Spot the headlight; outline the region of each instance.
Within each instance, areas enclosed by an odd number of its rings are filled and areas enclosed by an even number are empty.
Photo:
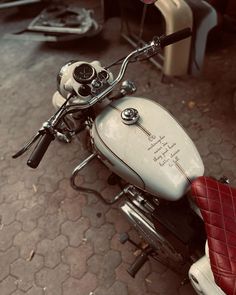
[[[62,80],[63,76],[66,76],[69,71],[69,67],[73,64],[77,62],[78,61],[72,60],[70,61],[61,68],[57,76],[57,89],[62,96],[64,96],[64,85],[61,85]],[[65,84],[66,81],[65,80],[63,84]]]

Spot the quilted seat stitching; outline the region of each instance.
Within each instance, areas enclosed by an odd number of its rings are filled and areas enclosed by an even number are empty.
[[[214,187],[206,185],[203,183],[202,182],[198,183],[194,182],[196,183],[193,183],[193,185],[196,189],[198,187],[202,188],[202,187],[213,190],[216,192],[218,192],[218,190]],[[229,192],[225,191],[224,190],[224,194],[229,195],[227,196],[231,196],[232,192],[231,188],[230,187],[225,185],[227,187],[225,187],[228,191],[229,189]],[[222,185],[224,185],[223,183]],[[236,199],[236,196],[235,197]]]
[[[236,216],[234,204],[236,200],[236,195],[233,194],[233,190],[228,186],[221,190],[219,183],[211,179],[207,179],[206,177],[200,177],[198,182],[198,180],[193,183],[192,188],[193,195],[198,202],[202,212],[203,217],[205,218],[208,216],[208,222],[206,222],[206,228],[209,239],[213,243],[213,247],[210,251],[211,263],[214,268],[214,275],[217,282],[224,289],[227,294],[236,295],[236,274],[233,273],[233,268],[232,263],[236,261],[232,257],[232,250],[236,249],[236,245],[230,244],[227,235],[236,233],[229,230],[228,226],[234,226],[235,222],[233,218],[223,215],[224,212],[231,212],[230,209],[232,206],[233,215],[234,219]],[[212,237],[209,232],[214,233],[214,229],[221,229],[223,232],[223,241],[218,238]],[[223,254],[216,251],[215,252],[214,241],[217,241],[219,247],[223,246],[227,248],[226,254]],[[217,226],[213,224],[213,215],[215,220],[221,216],[222,228]],[[213,212],[214,208],[210,208],[209,202],[215,202],[213,205],[216,209],[218,205],[221,213]],[[220,267],[218,258],[226,261],[225,269]],[[217,202],[217,197],[219,198],[219,202]],[[215,185],[218,185],[216,190]],[[201,209],[203,205],[204,209]],[[228,269],[226,268],[228,263]],[[230,293],[232,289],[233,293]],[[212,264],[213,258],[214,260]]]
[[[236,218],[235,205],[234,207],[233,197],[234,199],[233,193],[231,188],[229,187],[230,192],[231,196],[231,198],[233,206],[232,205],[234,213],[234,218]]]
[[[224,241],[218,239],[211,236],[209,232],[209,235],[207,236],[211,237],[211,238],[221,242],[224,243]],[[236,249],[236,245],[229,245],[232,247]],[[229,231],[227,231],[227,233],[232,233]],[[223,228],[215,227],[221,229]],[[212,224],[212,226],[213,226],[213,225]]]

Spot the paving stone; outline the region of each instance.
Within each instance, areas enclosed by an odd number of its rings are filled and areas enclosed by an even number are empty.
[[[3,196],[5,195],[1,194],[1,197],[4,202],[5,203],[7,204],[15,202],[19,200],[18,196],[20,193],[19,194],[16,192],[10,192],[6,195],[8,196]]]
[[[126,219],[125,219],[123,214],[121,213],[119,209],[112,208],[107,212],[106,217],[107,222],[113,223],[117,232],[119,233],[128,232],[131,227],[130,223],[128,223]]]
[[[218,145],[209,145],[209,149],[212,153],[213,152],[219,153],[221,158],[227,160],[231,160],[232,158],[234,145],[231,142],[225,141]]]
[[[34,285],[26,294],[27,295],[44,295],[45,293],[43,289],[38,287]]]
[[[28,168],[27,167],[23,167],[19,165],[19,166],[14,169],[14,173],[9,173],[7,170],[6,172],[8,176],[8,184],[12,185],[18,182],[19,181],[24,182],[25,187],[26,185],[28,182],[29,181],[25,181],[25,176],[28,172]],[[31,182],[33,181],[33,182],[37,181],[38,177],[37,174],[41,173],[39,172],[41,171],[31,171],[31,178],[30,176],[28,177]],[[10,169],[12,169],[11,167]]]
[[[128,290],[126,284],[123,283],[119,281],[117,281],[108,289],[103,287],[99,287],[94,291],[94,295],[120,295],[120,294],[124,295],[128,295]],[[146,295],[146,293],[144,294]]]
[[[70,183],[68,178],[65,179],[62,179],[59,183],[59,191],[64,191],[65,193],[65,197],[68,198],[79,198],[80,195],[83,195],[81,194],[75,190],[70,186]],[[81,177],[78,179],[82,181],[81,182],[77,180],[77,182],[76,180],[77,185],[82,185],[83,183],[83,178]]]
[[[19,196],[19,200],[24,200],[24,201],[29,199],[33,197],[38,192],[38,188],[35,184],[31,182],[31,184],[30,189],[26,187],[26,186],[25,184],[25,189],[21,191],[19,191],[17,195]]]
[[[9,161],[6,160],[4,156],[3,155],[0,159],[0,168],[2,172],[3,170],[8,168],[9,166]]]
[[[9,191],[21,192],[24,191],[25,188],[24,183],[23,181],[17,181],[16,183],[12,184],[8,184],[1,187],[1,189],[2,193],[6,195],[9,194]]]
[[[87,218],[82,217],[77,221],[75,222],[71,221],[67,221],[63,224],[62,225],[61,230],[62,234],[63,234],[68,237],[70,246],[77,247],[83,243],[85,238],[85,233],[86,231],[89,227],[89,222]]]
[[[167,295],[168,294],[170,295],[175,293],[177,289],[179,289],[181,285],[181,278],[171,270],[168,270],[162,274],[160,274],[153,272],[146,278],[147,286],[148,290],[152,292],[162,293]]]
[[[127,270],[130,265],[125,263],[121,263],[116,269],[116,280],[120,281],[126,284],[128,288],[128,294],[131,295],[140,295],[145,294],[146,290],[146,283],[145,279],[150,272],[150,268],[149,263],[146,263],[140,270],[133,279],[128,273]]]
[[[64,262],[70,266],[70,267],[71,273],[70,271],[71,276],[76,278],[79,279],[86,273],[87,269],[87,262],[88,258],[92,255],[93,251],[92,246],[87,243],[84,245],[82,245],[77,248],[75,248],[69,247],[65,249],[63,256],[63,262]]]
[[[198,124],[194,123],[196,124],[194,124],[190,126],[188,126],[188,130],[187,133],[189,137],[190,137],[193,142],[197,140],[198,140],[200,135],[199,135],[202,129],[201,128]]]
[[[212,167],[213,165],[217,166],[216,165],[220,166],[220,162],[222,161],[222,158],[220,154],[216,153],[211,153],[206,157],[205,158],[204,163],[206,167]]]
[[[91,162],[85,169],[81,170],[81,175],[85,176],[84,177],[85,183],[88,184],[93,183],[98,179],[98,175],[97,170],[98,172],[101,168],[102,164],[101,165],[100,161],[96,160],[96,161]]]
[[[68,170],[70,173],[73,167],[71,164],[70,158],[69,154],[67,154],[67,158],[59,160],[56,153],[53,153],[53,151],[48,150],[46,156],[50,158],[50,163],[51,164],[44,167],[46,173],[38,179],[40,184],[41,182],[42,186],[45,179],[48,184],[48,185],[44,187],[46,193],[47,192],[51,192],[51,193],[57,190],[58,190],[58,182],[66,176],[69,178]],[[57,141],[54,141],[54,142],[52,146],[55,150],[57,147]],[[58,160],[64,163],[62,164],[64,165],[58,165]],[[59,149],[64,149],[63,145],[59,145]],[[66,149],[67,153],[71,152]],[[49,182],[46,180],[49,179]]]
[[[36,206],[36,205],[40,205],[40,206],[44,207],[45,203],[46,196],[44,192],[43,194],[41,194],[35,195],[30,198],[26,199],[24,203],[24,207],[27,209],[30,209]]]
[[[9,225],[10,223],[14,222],[16,213],[23,207],[23,202],[21,201],[16,201],[12,203],[6,203],[1,205],[0,208],[0,215],[1,223],[5,225]]]
[[[189,284],[185,284],[185,285],[180,287],[179,292],[178,290],[179,295],[196,295],[196,293],[191,285],[191,283],[187,283]]]
[[[65,213],[68,219],[72,221],[74,221],[78,220],[81,216],[81,212],[86,203],[85,197],[81,195],[80,194],[77,198],[73,199],[64,199],[66,200],[61,203],[61,208]]]
[[[65,249],[68,245],[68,241],[65,236],[62,235],[58,236],[53,240],[46,239],[42,240],[38,243],[36,252],[44,256],[45,264],[46,267],[53,268],[61,262],[61,251]]]
[[[159,275],[159,274],[163,274],[166,270],[167,271],[168,268],[164,265],[157,261],[151,258],[149,259],[150,263],[150,266],[152,271]]]
[[[4,251],[11,247],[12,246],[14,237],[20,232],[21,228],[21,224],[18,222],[14,222],[9,225],[6,225],[1,228],[0,233],[0,250]]]
[[[110,290],[100,286],[97,288],[96,289],[92,294],[93,295],[111,295],[111,294]]]
[[[63,295],[74,295],[76,289],[76,295],[88,295],[92,293],[95,289],[97,285],[97,281],[96,276],[90,273],[87,273],[79,280],[73,278],[69,278],[63,285]]]
[[[39,184],[39,183],[32,174],[27,173],[26,177],[24,178],[25,188],[28,190],[23,192],[26,193],[31,194],[31,197],[35,195],[42,194],[42,193],[46,193],[45,190],[45,186],[43,184]],[[41,173],[42,174],[46,173],[45,172],[42,168]]]
[[[24,208],[19,211],[16,218],[19,222],[20,220],[22,224],[22,229],[29,232],[36,228],[37,224],[37,220],[44,214],[44,208],[38,205],[35,205],[34,207],[30,209]]]
[[[43,258],[38,255],[35,255],[30,262],[21,258],[11,264],[11,274],[15,277],[17,278],[17,282],[18,288],[24,291],[27,291],[34,286],[34,276],[36,272],[42,268],[43,264]]]
[[[40,240],[44,238],[44,231],[40,229],[36,228],[31,232],[24,232],[22,231],[16,235],[14,241],[14,245],[18,246],[20,249],[20,256],[25,259],[28,259],[32,251],[35,251],[37,244]]]
[[[121,188],[120,190],[119,186],[115,186],[107,185],[102,191],[101,189],[101,194],[108,200],[112,200],[119,192],[120,194]],[[109,205],[108,208],[109,210]]]
[[[1,282],[0,283],[0,294],[9,295],[17,289],[16,279],[10,276],[9,275],[6,279]]]
[[[57,214],[49,215],[45,215],[41,217],[38,221],[38,227],[42,229],[46,238],[51,239],[55,239],[60,233],[61,224],[65,221],[66,218],[64,213],[62,212],[58,212]]]
[[[54,174],[50,175],[44,175],[39,178],[39,184],[41,184],[44,188],[46,192],[55,192],[53,191],[57,190],[58,186],[58,182],[55,180],[57,180]]]
[[[62,292],[62,285],[64,281],[68,278],[69,274],[69,268],[66,264],[61,264],[56,267],[56,268],[52,269],[44,268],[39,271],[36,275],[35,281],[38,286],[43,288],[45,294],[48,295],[64,295]]]
[[[110,289],[110,294],[113,295],[120,295],[118,294],[126,295],[126,294],[128,295],[128,291],[127,286],[123,283],[119,281],[116,281],[112,286]]]
[[[118,233],[112,237],[111,244],[111,248],[120,252],[122,257],[122,261],[126,263],[133,263],[135,258],[134,254],[135,250],[135,248],[131,243],[127,242],[125,244],[121,244],[121,243],[119,240],[120,234]]]
[[[87,184],[85,186],[90,188],[101,193],[105,198],[109,198],[111,195],[111,197],[115,195],[115,194],[110,195],[102,193],[107,187],[108,186],[107,181],[103,179],[104,180],[97,179],[95,182]],[[94,199],[94,203],[102,202],[101,201],[101,200],[93,194],[87,194],[86,198]],[[88,204],[89,206],[89,203]]]
[[[87,260],[88,270],[92,273],[96,275],[98,275],[100,273],[102,262],[103,264],[103,255],[95,254],[93,255]]]
[[[135,230],[135,229],[131,227],[131,228],[128,232],[128,234],[131,240],[132,240],[136,243],[139,244],[141,242],[142,238],[137,230]]]
[[[90,219],[90,224],[94,227],[100,227],[105,221],[105,214],[106,212],[109,208],[110,207],[104,204],[100,201],[99,201],[95,203],[90,203],[90,204],[83,207],[82,210],[82,215]]]
[[[0,204],[2,204],[5,200],[5,199],[4,195],[1,195],[0,193]]]
[[[87,194],[86,198],[87,202],[88,207],[89,206],[93,204],[98,204],[100,201],[97,197],[92,194]]]
[[[85,235],[87,239],[93,243],[95,253],[100,254],[105,254],[110,248],[110,241],[115,232],[114,227],[110,224],[105,224],[100,227],[101,228],[96,229],[92,228],[89,228]]]
[[[207,129],[207,133],[209,140],[209,142],[215,144],[220,144],[222,141],[222,130],[218,129],[220,128],[213,127],[208,130]]]
[[[121,256],[119,252],[113,250],[109,250],[103,258],[103,261],[101,265],[100,266],[100,271],[98,275],[98,279],[100,284],[107,288],[111,287],[115,281],[116,277],[115,270],[117,266],[121,263]]]
[[[219,175],[220,177],[225,176],[230,180],[230,185],[234,187],[236,186],[236,176],[235,178],[236,173],[235,169],[231,169],[232,161],[228,160],[222,160],[222,162],[220,164],[221,170],[221,174]]]
[[[11,203],[10,199],[11,200],[16,201],[18,200],[18,195],[17,191],[15,191],[11,190],[11,186],[7,184],[3,184],[5,185],[1,185],[0,189],[1,203],[3,202],[7,203]]]
[[[6,277],[9,275],[10,269],[10,264],[16,260],[19,256],[19,252],[17,248],[16,247],[12,247],[5,252],[0,252],[0,281],[1,281]]]
[[[205,170],[205,175],[216,178],[216,179],[220,179],[225,173],[223,173],[223,171],[220,165],[212,165],[210,168],[206,167]]]
[[[66,196],[66,195],[65,191],[61,190],[57,190],[53,193],[49,193],[43,194],[46,196],[45,201],[45,213],[49,215],[51,215],[56,214],[62,210],[61,207],[62,203]]]
[[[103,181],[108,179],[108,178],[111,174],[111,173],[108,168],[104,165],[102,165],[98,171],[98,178]]]
[[[202,157],[204,156],[208,156],[210,152],[209,149],[209,142],[207,138],[202,137],[202,136],[200,133],[199,139],[202,139],[200,140],[195,141],[195,144],[199,152]]]
[[[26,293],[22,291],[18,290],[17,290],[10,295],[25,295]]]

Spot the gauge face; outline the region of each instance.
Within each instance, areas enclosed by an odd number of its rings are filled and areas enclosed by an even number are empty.
[[[98,73],[98,78],[101,80],[108,80],[109,79],[109,75],[107,71],[104,70]]]
[[[85,84],[90,82],[94,79],[96,75],[96,71],[95,70],[91,65],[85,63],[76,67],[74,70],[73,76],[76,81],[80,83]]]

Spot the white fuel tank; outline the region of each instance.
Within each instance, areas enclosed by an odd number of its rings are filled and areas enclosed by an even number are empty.
[[[175,201],[182,197],[188,188],[192,180],[204,174],[204,167],[200,156],[195,146],[192,141],[177,121],[173,118],[171,114],[160,105],[153,101],[145,98],[135,97],[125,97],[109,104],[97,117],[92,128],[92,136],[94,140],[94,144],[105,164],[118,175],[128,182],[152,194],[165,199]],[[134,109],[138,111],[139,119],[130,125],[125,124],[121,116],[123,111],[130,108]]]

